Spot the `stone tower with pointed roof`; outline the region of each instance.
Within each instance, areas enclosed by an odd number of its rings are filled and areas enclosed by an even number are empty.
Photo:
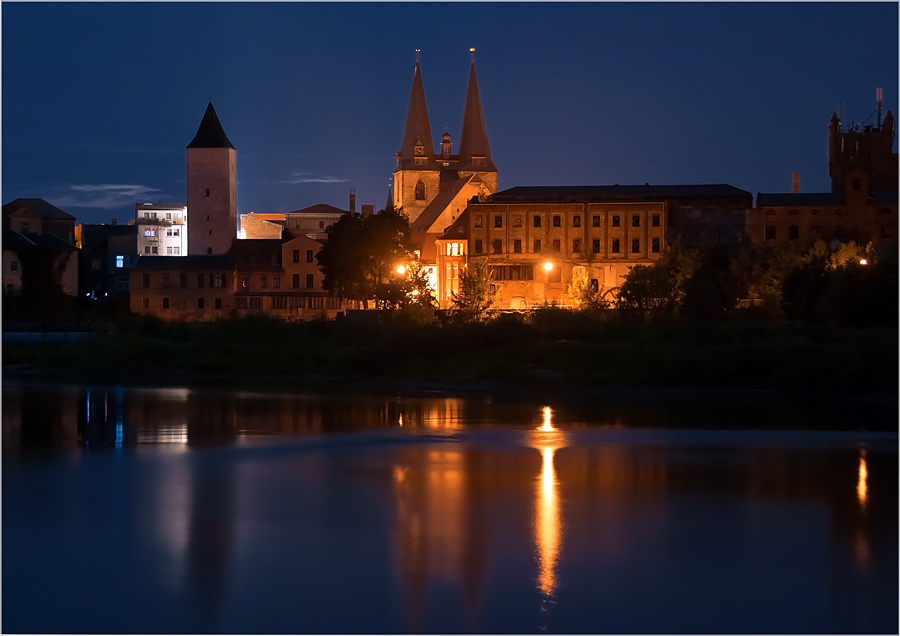
[[[475,69],[474,56],[471,64],[460,139],[459,154],[452,154],[451,136],[448,131],[442,135],[441,150],[436,155],[428,116],[418,52],[401,148],[395,156],[396,168],[394,174],[394,207],[402,209],[413,224],[441,193],[457,188],[460,179],[478,175],[488,194],[497,191],[497,170],[492,161]]]
[[[189,233],[188,250],[189,255],[219,255],[228,253],[237,234],[236,190],[236,150],[226,134],[210,101],[194,139],[187,145],[187,197]]]

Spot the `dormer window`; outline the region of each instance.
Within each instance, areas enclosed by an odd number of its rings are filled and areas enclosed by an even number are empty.
[[[472,166],[479,166],[483,167],[486,166],[486,157],[482,156],[472,156]]]
[[[425,157],[415,157],[414,161],[415,165],[427,165],[427,158]]]

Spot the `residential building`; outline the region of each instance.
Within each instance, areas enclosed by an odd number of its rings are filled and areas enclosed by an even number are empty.
[[[187,206],[179,203],[160,203],[141,203],[135,204],[135,224],[137,228],[137,252],[146,255],[169,256],[188,256],[188,223]]]
[[[285,214],[281,213],[257,213],[251,212],[240,216],[240,230],[238,236],[241,239],[281,239],[286,223]]]
[[[112,224],[85,224],[81,226],[81,246],[79,254],[79,295],[83,297],[118,299],[128,299],[130,268],[138,253],[138,225],[132,224],[119,226],[114,218]]]

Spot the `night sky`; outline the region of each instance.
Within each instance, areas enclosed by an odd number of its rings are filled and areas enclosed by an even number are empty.
[[[210,96],[238,155],[238,213],[287,211],[322,202],[346,208],[348,188],[356,187],[358,199],[373,199],[378,209],[384,205],[401,137],[418,46],[435,146],[446,126],[457,149],[471,47],[476,47],[476,63],[491,146],[501,189],[522,185],[571,185],[727,183],[752,192],[790,192],[792,171],[801,172],[801,191],[827,191],[827,129],[830,116],[842,103],[844,124],[874,117],[876,87],[883,87],[885,107],[898,114],[898,7],[897,3],[749,4],[196,4],[166,3],[2,4],[2,200],[42,196],[87,223],[132,218],[134,202],[185,202],[185,147],[195,134]]]

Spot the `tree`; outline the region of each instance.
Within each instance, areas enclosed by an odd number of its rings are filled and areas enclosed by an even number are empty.
[[[358,214],[345,214],[336,223],[326,230],[327,240],[317,255],[319,266],[324,275],[323,288],[343,298],[361,301],[367,309],[369,300],[374,300],[377,307],[385,308],[397,305],[402,294],[402,281],[398,280],[396,268],[413,260],[408,219],[400,210],[387,209],[365,217]]]
[[[603,297],[598,285],[593,285],[587,273],[583,272],[578,275],[573,275],[573,279],[568,289],[568,294],[573,300],[576,309],[583,312],[590,313],[598,312],[609,308],[609,302]]]
[[[491,290],[491,283],[492,277],[487,265],[483,261],[475,260],[468,263],[459,273],[459,292],[452,294],[453,309],[452,309],[454,318],[462,322],[484,323],[495,313],[494,307],[497,302],[497,293]]]

